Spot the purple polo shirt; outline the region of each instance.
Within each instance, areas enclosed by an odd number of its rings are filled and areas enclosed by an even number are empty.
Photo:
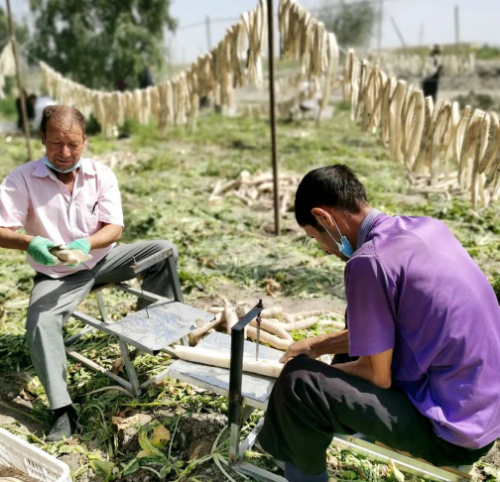
[[[431,420],[435,433],[441,438],[453,444],[473,449],[483,447],[500,437],[500,310],[495,294],[486,277],[447,227],[440,221],[425,217],[388,216],[373,209],[363,223],[357,250],[346,265],[345,281],[349,335],[349,355],[354,356],[369,356],[394,348],[392,368],[393,387],[402,389],[421,413]]]

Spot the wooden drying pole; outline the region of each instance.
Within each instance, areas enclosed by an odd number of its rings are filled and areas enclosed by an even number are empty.
[[[401,43],[403,48],[406,49],[407,45],[402,33],[397,24],[394,18],[391,15],[390,19],[392,24],[399,39]]]
[[[456,5],[454,11],[455,31],[455,42],[457,53],[456,51],[457,55],[459,50],[460,44],[460,16],[459,7],[460,6]]]
[[[211,20],[210,16],[207,15],[206,17],[205,26],[206,30],[207,42],[208,51],[210,52],[212,49],[212,45],[211,26]]]
[[[9,21],[9,28],[13,52],[15,63],[17,83],[19,94],[25,136],[28,154],[28,161],[32,160],[32,154],[28,121],[26,105],[26,99],[25,97],[21,79],[17,46],[15,35],[15,29],[10,4],[10,0],[6,0],[7,6],[7,10]]]
[[[385,0],[379,0],[379,15],[378,30],[377,47],[379,52],[381,51],[382,47],[383,22],[384,14],[384,6],[383,1]]]
[[[270,120],[272,153],[273,175],[274,197],[274,209],[275,231],[275,235],[279,236],[281,231],[280,226],[279,182],[278,159],[277,151],[276,128],[275,97],[274,70],[274,15],[273,0],[267,0],[268,39],[269,76],[270,111]]]

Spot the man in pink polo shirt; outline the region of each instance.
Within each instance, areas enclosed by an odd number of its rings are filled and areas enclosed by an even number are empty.
[[[66,359],[62,328],[79,303],[84,300],[94,286],[124,281],[135,277],[131,265],[165,248],[173,248],[177,260],[177,249],[169,241],[154,241],[115,246],[123,232],[123,217],[120,194],[116,177],[109,168],[95,161],[81,157],[86,138],[84,116],[75,109],[64,106],[51,106],[44,110],[41,125],[41,139],[46,149],[46,156],[21,166],[10,173],[0,186],[0,247],[28,251],[28,261],[36,272],[27,318],[26,337],[35,369],[45,389],[52,409],[55,413],[55,424],[46,440],[53,441],[70,436],[74,430],[75,414],[67,388],[66,375]],[[143,282],[144,290],[172,298],[167,262],[160,262],[148,271]],[[50,249],[62,244],[93,256],[90,260],[75,266],[57,264],[57,259],[50,253]],[[23,227],[26,234],[16,232]]]

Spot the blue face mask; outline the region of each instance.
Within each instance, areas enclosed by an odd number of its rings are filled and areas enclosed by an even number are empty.
[[[65,174],[71,172],[80,167],[81,161],[80,159],[75,165],[70,168],[66,170],[62,170],[53,165],[48,159],[46,156],[44,159],[44,164],[51,169],[56,171],[60,173],[64,173]]]
[[[331,218],[339,234],[340,238],[340,242],[337,242],[333,236],[324,225],[320,220],[322,226],[338,247],[340,253],[344,255],[347,259],[351,258],[355,251],[346,236],[343,236],[333,218]]]

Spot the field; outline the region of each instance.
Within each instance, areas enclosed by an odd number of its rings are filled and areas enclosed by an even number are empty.
[[[108,140],[95,135],[89,138],[86,155],[100,158],[114,152],[132,153],[134,162],[115,170],[120,183],[126,224],[122,243],[151,239],[170,239],[180,250],[180,276],[187,303],[203,308],[223,295],[234,301],[244,300],[254,304],[263,297],[267,306],[282,304],[290,311],[323,308],[341,313],[344,306],[343,264],[327,256],[299,229],[291,211],[284,215],[281,237],[273,236],[273,212],[261,207],[248,207],[231,195],[218,204],[207,203],[216,181],[235,179],[241,171],[270,171],[270,138],[267,122],[205,113],[200,117],[196,133],[184,128],[174,128],[162,139],[154,126],[132,125],[130,139]],[[214,454],[210,452],[211,443],[224,426],[228,400],[170,380],[134,400],[117,390],[94,391],[110,385],[109,379],[72,361],[67,364],[71,393],[78,402],[81,433],[73,439],[55,444],[44,444],[43,433],[51,423],[44,392],[34,373],[24,339],[24,323],[29,294],[32,286],[32,273],[22,253],[0,250],[0,425],[69,462],[76,480],[153,480],[162,475],[168,480],[224,480],[218,464],[235,479],[239,477],[221,461],[228,451],[224,442]],[[317,127],[312,121],[281,121],[278,126],[280,171],[303,175],[314,167],[343,162],[355,170],[367,188],[371,205],[388,214],[424,215],[439,218],[448,225],[489,278],[495,289],[500,291],[500,210],[495,206],[482,212],[471,212],[468,200],[410,195],[403,167],[392,162],[373,136],[364,133],[349,121],[344,104],[336,104],[334,116]],[[399,480],[397,470],[332,449],[329,460],[332,477],[341,480]],[[89,334],[78,344],[82,351],[111,370],[119,348],[104,335]],[[23,138],[0,138],[0,178],[25,161]],[[114,320],[134,309],[135,299],[117,292],[106,292],[105,300]],[[134,362],[141,377],[162,371],[170,362],[170,358],[139,355]],[[478,479],[498,479],[495,466],[481,462]],[[249,456],[258,464],[280,472],[265,455],[253,451]],[[97,302],[89,297],[81,310],[97,314]],[[320,333],[320,327],[293,333],[296,339]],[[126,427],[122,419],[141,414],[135,420],[142,428]],[[79,329],[73,320],[66,327],[68,334]],[[43,155],[41,143],[34,140],[36,154]],[[246,429],[250,430],[256,419],[252,418]],[[153,440],[160,449],[151,446]]]

